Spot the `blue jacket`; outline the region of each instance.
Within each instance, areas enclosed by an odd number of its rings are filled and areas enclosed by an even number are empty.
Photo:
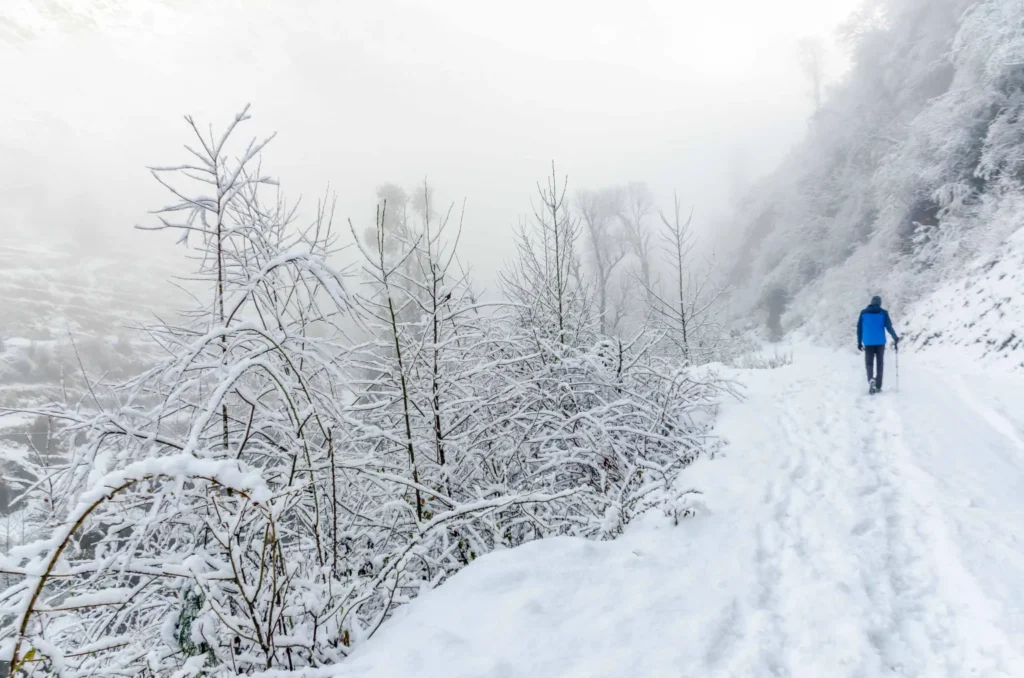
[[[876,297],[868,307],[861,311],[857,326],[858,344],[866,346],[884,346],[886,342],[885,332],[887,331],[892,337],[895,342],[899,340],[893,328],[888,312],[881,307],[881,299]]]

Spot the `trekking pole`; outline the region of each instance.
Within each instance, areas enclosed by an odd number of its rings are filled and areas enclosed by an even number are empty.
[[[898,366],[899,362],[898,358],[899,352],[898,345],[898,341],[895,346],[895,357],[896,379],[896,392],[899,393],[899,371]]]

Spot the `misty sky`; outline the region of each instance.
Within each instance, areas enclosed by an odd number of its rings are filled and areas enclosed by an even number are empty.
[[[738,182],[769,169],[804,132],[810,104],[796,58],[796,42],[808,34],[827,38],[856,5],[855,0],[754,0],[609,2],[604,0],[488,2],[380,0],[374,2],[133,0],[5,0],[0,8],[0,225],[2,238],[29,229],[45,237],[63,226],[84,232],[128,229],[165,200],[144,167],[183,160],[184,112],[219,124],[247,101],[253,104],[250,133],[279,132],[265,163],[291,196],[315,200],[328,182],[339,194],[340,211],[361,223],[372,219],[375,186],[387,180],[409,186],[427,177],[442,200],[467,200],[465,243],[480,269],[492,269],[504,259],[507,228],[528,211],[534,185],[555,159],[573,188],[646,180],[665,203],[674,188],[702,214],[723,213]],[[132,241],[157,251],[168,241],[135,234]],[[842,69],[842,56],[832,54],[832,71]]]

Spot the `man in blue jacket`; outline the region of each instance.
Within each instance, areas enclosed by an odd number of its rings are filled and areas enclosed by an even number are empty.
[[[884,353],[886,342],[886,331],[892,336],[894,343],[894,350],[898,350],[899,339],[892,326],[888,312],[881,307],[881,296],[874,296],[869,306],[861,311],[857,326],[858,350],[864,351],[867,376],[869,384],[869,392],[873,394],[882,390],[884,357]]]

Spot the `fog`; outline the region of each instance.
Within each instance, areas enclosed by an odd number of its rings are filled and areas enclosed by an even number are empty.
[[[46,240],[73,232],[90,247],[105,248],[114,240],[140,254],[166,251],[169,239],[130,231],[166,198],[144,168],[183,160],[188,133],[182,114],[219,126],[247,102],[253,103],[249,134],[279,133],[266,154],[265,168],[278,177],[289,196],[313,203],[329,184],[338,195],[340,213],[362,223],[372,218],[375,186],[388,181],[408,187],[427,179],[442,201],[466,202],[465,247],[479,276],[489,279],[505,258],[509,227],[528,211],[534,187],[555,161],[572,189],[646,180],[663,205],[677,189],[684,202],[696,206],[698,227],[712,222],[750,179],[770,169],[803,134],[812,104],[796,58],[798,40],[813,35],[829,43],[829,76],[843,70],[843,53],[831,46],[834,29],[853,8],[853,1],[745,0],[711,3],[520,2],[501,7],[473,2],[197,2],[186,0],[90,2],[17,0],[0,10],[0,231],[5,239]]]

